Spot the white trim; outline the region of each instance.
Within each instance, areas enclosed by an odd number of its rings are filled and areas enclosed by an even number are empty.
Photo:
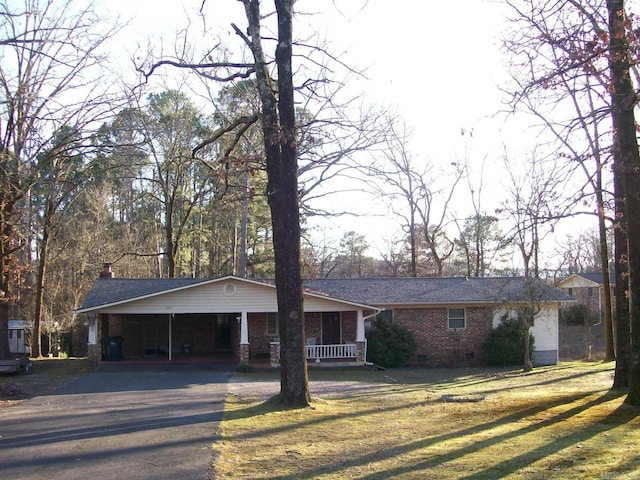
[[[365,340],[365,332],[364,319],[363,310],[358,310],[357,313],[356,339],[356,342],[364,342]]]
[[[449,330],[453,330],[457,331],[467,329],[467,313],[465,307],[448,307],[447,310],[447,325],[446,325]],[[451,310],[463,310],[463,315],[462,319],[465,324],[461,327],[451,327],[450,323],[451,319]],[[454,317],[454,320],[460,320],[460,317]]]
[[[249,344],[248,335],[248,315],[246,311],[242,311],[241,314],[240,321],[241,325],[240,338],[240,344],[243,345],[247,345]]]

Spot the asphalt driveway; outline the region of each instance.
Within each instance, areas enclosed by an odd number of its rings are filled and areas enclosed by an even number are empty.
[[[169,365],[105,365],[52,394],[34,398],[0,412],[0,479],[38,480],[50,478],[91,480],[106,479],[213,479],[212,466],[215,460],[215,452],[211,445],[219,438],[218,429],[223,413],[225,397],[232,365]]]

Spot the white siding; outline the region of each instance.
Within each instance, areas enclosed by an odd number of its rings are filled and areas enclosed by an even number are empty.
[[[535,349],[541,351],[553,350],[557,351],[559,349],[558,328],[558,307],[545,306],[538,316],[536,318],[532,329],[532,333],[535,339]]]
[[[549,304],[543,306],[541,311],[535,319],[531,332],[535,339],[535,349],[541,351],[552,350],[557,351],[559,347],[558,330],[558,304]],[[493,325],[494,329],[500,324],[501,318],[504,316],[506,309],[504,308],[494,310]]]
[[[99,310],[104,313],[154,314],[165,313],[169,314],[192,313],[238,313],[242,311],[251,312],[277,312],[276,290],[273,286],[254,284],[246,281],[226,280],[191,287],[109,307]],[[331,311],[349,311],[358,310],[356,306],[338,301],[305,295],[304,306],[306,312]]]
[[[558,283],[558,288],[573,288],[594,287],[598,287],[600,284],[592,281],[579,275],[574,274],[569,277],[565,279]]]

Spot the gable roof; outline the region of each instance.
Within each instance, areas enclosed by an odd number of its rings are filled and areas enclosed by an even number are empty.
[[[430,277],[391,277],[387,278],[371,278],[319,279],[306,281],[304,287],[322,292],[335,298],[352,299],[358,298],[361,302],[380,306],[385,305],[448,304],[490,304],[506,302],[518,302],[529,301],[533,298],[541,302],[571,301],[572,297],[557,289],[549,286],[542,281],[520,277],[450,277],[446,278]]]
[[[603,276],[602,272],[584,272],[580,273],[575,273],[564,279],[559,282],[558,286],[562,288],[569,288],[573,286],[579,286],[574,283],[581,279],[585,279],[593,283],[593,286],[601,286],[603,282]],[[612,287],[616,284],[615,271],[610,270],[610,276],[609,280]]]
[[[113,307],[130,308],[136,302],[144,301],[148,302],[169,301],[179,302],[185,296],[179,297],[171,295],[184,290],[186,294],[200,290],[200,294],[198,308],[206,308],[214,295],[212,290],[201,290],[206,285],[220,284],[223,288],[230,282],[239,285],[252,286],[256,293],[261,291],[260,297],[262,302],[273,303],[269,308],[275,308],[275,285],[271,282],[262,280],[248,279],[229,275],[211,279],[175,278],[99,278],[95,280],[82,305],[75,313],[85,313],[98,310],[112,309]],[[344,298],[334,298],[323,293],[306,291],[304,295],[316,305],[312,308],[318,308],[318,300],[325,306],[327,301],[339,304],[370,310],[378,310],[375,306]],[[182,305],[182,309],[189,308],[196,308],[196,306],[186,306]],[[235,295],[235,286],[233,292],[225,295],[231,296]],[[262,303],[262,307],[266,308],[266,304]],[[174,304],[167,308],[173,309]]]

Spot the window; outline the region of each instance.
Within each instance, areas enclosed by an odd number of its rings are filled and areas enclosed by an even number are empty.
[[[394,311],[392,310],[381,310],[376,316],[377,318],[381,318],[393,323],[394,319]]]
[[[573,296],[573,288],[568,288],[568,292],[567,292],[569,296]]]
[[[267,313],[267,335],[275,336],[279,336],[279,328],[278,315],[277,311],[272,313]]]
[[[588,297],[592,297],[594,296],[594,292],[592,287],[589,287],[588,290]]]
[[[465,316],[465,308],[448,308],[448,329],[462,329],[466,327]]]

